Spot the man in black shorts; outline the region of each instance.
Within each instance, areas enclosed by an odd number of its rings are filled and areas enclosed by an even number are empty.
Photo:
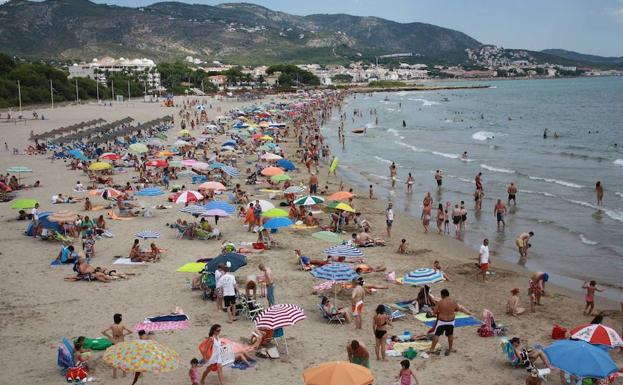
[[[513,205],[516,206],[516,198],[517,188],[513,181],[511,182],[509,186],[507,188],[508,196],[508,200],[507,204],[510,205],[511,200],[513,201]]]
[[[434,312],[437,318],[435,326],[434,335],[429,353],[434,354],[440,354],[435,349],[441,335],[445,335],[448,340],[448,348],[445,352],[446,357],[452,352],[454,352],[453,347],[453,334],[454,330],[455,314],[459,311],[459,307],[458,303],[449,297],[449,292],[446,288],[441,291],[441,298],[442,298],[436,306]]]

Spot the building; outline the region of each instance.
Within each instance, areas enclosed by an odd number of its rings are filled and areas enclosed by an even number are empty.
[[[136,77],[139,81],[145,81],[149,89],[161,89],[161,84],[160,75],[153,60],[144,58],[140,59],[130,59],[122,58],[116,59],[109,57],[104,57],[100,59],[95,58],[89,63],[75,63],[68,67],[69,74],[69,78],[80,77],[84,77],[93,79],[105,84],[107,80],[107,74],[120,73]]]

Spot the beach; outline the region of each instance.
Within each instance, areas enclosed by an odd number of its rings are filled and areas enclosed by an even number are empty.
[[[188,373],[191,358],[200,357],[198,345],[207,335],[212,324],[222,325],[222,335],[236,342],[251,335],[253,323],[243,317],[229,325],[226,313],[217,310],[213,301],[203,301],[201,292],[189,290],[188,282],[194,275],[174,271],[185,263],[220,254],[221,240],[229,240],[237,244],[256,241],[258,235],[247,232],[239,218],[223,218],[218,222],[224,239],[208,241],[177,239],[177,232],[165,225],[191,216],[179,212],[180,204],[165,210],[155,210],[152,218],[137,217],[127,221],[106,220],[114,237],[98,239],[92,264],[135,274],[127,279],[110,282],[69,282],[63,279],[72,275],[71,266],[49,266],[60,250],[60,243],[39,241],[23,234],[29,221],[17,221],[9,202],[0,204],[2,272],[0,326],[2,383],[17,381],[52,383],[65,383],[56,366],[57,348],[63,337],[85,336],[95,338],[111,324],[114,312],[123,314],[123,323],[131,329],[146,317],[169,313],[179,306],[190,317],[189,329],[155,333],[155,340],[179,353],[180,367],[173,372],[158,374],[146,373],[141,381],[151,384],[189,384]],[[295,303],[305,310],[306,319],[285,329],[289,352],[274,360],[259,358],[255,366],[246,370],[224,368],[225,384],[303,384],[301,373],[307,368],[329,360],[346,360],[346,345],[352,338],[364,342],[371,354],[371,368],[378,384],[393,384],[400,369],[399,358],[389,357],[385,363],[373,358],[374,339],[371,324],[375,306],[415,298],[418,288],[386,282],[384,273],[364,274],[365,283],[390,286],[365,297],[362,330],[355,330],[353,325],[327,325],[318,310],[319,298],[311,288],[321,282],[299,268],[293,250],[297,248],[312,258],[323,258],[323,250],[331,245],[312,238],[310,230],[280,229],[274,236],[279,243],[279,247],[256,254],[247,254],[248,265],[233,273],[239,281],[257,273],[260,261],[273,269],[277,303]],[[549,346],[553,323],[569,328],[589,322],[592,317],[583,315],[583,295],[548,283],[545,295],[536,313],[513,317],[505,315],[506,301],[512,288],[519,288],[522,305],[528,307],[527,289],[530,272],[505,259],[494,256],[491,262],[492,273],[485,284],[476,280],[478,253],[469,245],[448,236],[423,233],[419,219],[401,207],[396,213],[392,234],[385,247],[364,248],[366,263],[373,266],[383,264],[399,278],[416,268],[429,267],[438,259],[451,280],[433,285],[432,291],[436,298],[443,287],[479,320],[485,308],[494,313],[496,321],[509,327],[508,337],[520,336],[527,346],[537,343]],[[44,155],[22,155],[31,131],[35,134],[91,119],[102,118],[109,122],[130,116],[138,123],[173,114],[176,123],[166,142],[173,144],[175,133],[181,128],[176,107],[166,108],[160,103],[132,102],[103,106],[94,104],[37,110],[45,119],[0,125],[2,141],[20,150],[21,155],[12,155],[10,151],[0,151],[0,163],[6,167],[26,166],[34,171],[21,176],[22,183],[32,184],[38,179],[42,186],[18,191],[18,197],[38,199],[42,211],[68,209],[84,214],[81,204],[53,205],[50,198],[58,193],[77,196],[72,190],[78,180],[86,185],[87,177],[82,171],[69,170],[64,160],[50,160]],[[499,384],[522,384],[527,376],[525,370],[512,368],[502,351],[498,337],[481,338],[474,327],[456,328],[455,352],[448,356],[415,357],[412,365],[421,384],[453,382]],[[330,192],[338,191],[341,180],[345,183],[344,190],[355,188],[354,208],[371,223],[373,236],[385,237],[385,211],[388,195],[378,193],[379,199],[369,200],[364,185],[350,184],[338,167],[337,176],[327,177],[328,162],[322,162],[319,170],[320,186],[328,185]],[[114,256],[127,256],[137,231],[156,230],[162,235],[155,242],[166,251],[159,262],[138,266],[113,266]],[[620,332],[623,319],[618,302],[605,299],[598,293],[595,313],[603,310],[606,324]],[[297,170],[290,173],[294,183],[307,185],[309,174],[296,156],[296,139],[292,135],[280,144],[289,158],[297,161]],[[425,334],[429,327],[410,316],[394,322],[388,334]],[[95,369],[90,375],[105,384],[130,383],[132,377],[112,379],[111,369],[101,359],[101,353],[94,353]],[[247,106],[252,103],[209,99],[208,115],[212,120],[232,109]],[[252,199],[269,199],[269,195],[244,182],[246,167],[251,167],[257,157],[246,154],[247,165],[240,159],[241,177],[232,183],[241,183]],[[350,290],[336,294],[338,306],[350,307]],[[407,239],[410,252],[404,255],[395,253],[401,238]],[[114,174],[115,183],[125,184],[137,173]],[[143,199],[149,206],[166,202],[164,196]],[[612,356],[620,367],[623,363],[623,355],[613,351]],[[329,225],[328,215],[318,215],[324,225]],[[207,384],[217,384],[215,375],[209,375]],[[227,137],[219,134],[215,143],[222,143]],[[267,96],[258,103],[269,102],[274,96]],[[174,99],[177,105],[188,99],[180,98]],[[102,204],[103,200],[97,196],[93,203]],[[142,247],[147,247],[149,240],[141,240]],[[557,373],[549,379],[557,384]],[[340,156],[339,151],[332,146],[333,153]],[[416,193],[417,202],[424,196]],[[341,235],[346,240],[351,232]]]

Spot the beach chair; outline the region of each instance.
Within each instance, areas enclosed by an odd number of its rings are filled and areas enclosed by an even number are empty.
[[[319,303],[319,308],[322,316],[329,324],[332,322],[338,322],[341,326],[345,322],[345,318],[342,315],[338,314],[328,314],[325,310],[321,303],[320,305]]]
[[[388,305],[384,305],[385,310],[385,314],[389,317],[390,321],[401,319],[407,316],[407,314],[401,311],[396,309],[392,310]]]
[[[215,277],[214,272],[204,272],[202,275],[203,298],[205,300],[214,298],[214,291],[216,287],[216,281]]]
[[[250,299],[245,295],[240,295],[240,301],[242,308],[242,313],[250,320],[254,320],[256,316],[264,310],[263,306],[259,304],[254,300]]]
[[[503,352],[506,356],[507,360],[516,368],[522,367],[528,370],[534,369],[534,364],[530,360],[527,354],[523,357],[518,357],[510,341],[506,338],[501,338],[500,343]]]

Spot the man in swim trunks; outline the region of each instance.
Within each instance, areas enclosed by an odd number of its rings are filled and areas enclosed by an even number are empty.
[[[434,335],[429,353],[430,354],[440,354],[434,350],[441,335],[445,335],[448,340],[448,348],[445,352],[446,357],[452,352],[454,352],[453,347],[453,335],[456,312],[460,311],[460,307],[456,301],[451,298],[448,290],[444,288],[441,292],[441,299],[435,307],[434,313],[437,318],[434,331]]]
[[[508,200],[508,205],[510,205],[510,201],[512,200],[513,201],[513,205],[516,206],[516,198],[517,188],[513,181],[512,181],[508,187],[507,186]]]
[[[520,260],[519,258],[518,264],[523,265],[526,263],[528,256],[528,249],[530,246],[529,241],[535,234],[531,231],[529,232],[520,234],[516,240],[516,245],[518,249],[520,256]]]
[[[438,188],[440,189],[442,185],[442,181],[443,177],[442,172],[441,170],[436,170],[435,176],[434,177],[436,181]]]
[[[506,205],[500,200],[502,199],[498,199],[496,204],[494,208],[494,216],[496,216],[497,224],[497,228],[499,232],[500,228],[500,223],[502,223],[503,227],[504,230],[505,228],[505,222],[504,218],[506,213]]]
[[[355,286],[352,293],[351,301],[352,315],[353,313],[355,328],[358,329],[362,329],[362,318],[363,304],[363,300],[365,296],[364,282],[363,278],[359,277],[354,280]]]
[[[484,191],[481,178],[482,174],[480,171],[475,178],[476,191],[477,190],[482,190]]]

